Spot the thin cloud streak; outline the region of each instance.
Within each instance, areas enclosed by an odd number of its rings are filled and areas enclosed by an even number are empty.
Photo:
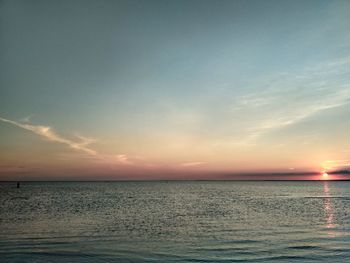
[[[331,109],[335,108],[340,107],[348,103],[348,100],[350,92],[344,93],[346,92],[341,92],[330,98],[329,99],[329,103],[319,102],[312,105],[307,106],[302,112],[291,112],[289,116],[287,115],[273,120],[269,120],[263,123],[257,128],[252,130],[252,135],[256,138],[272,130],[289,126],[295,124],[316,114],[325,110]]]
[[[242,144],[250,144],[260,137],[275,130],[291,126],[316,115],[324,111],[342,107],[350,102],[350,88],[348,78],[344,78],[349,73],[350,57],[332,61],[307,69],[303,72],[298,74],[280,74],[273,78],[266,78],[259,87],[265,87],[262,91],[254,92],[243,95],[236,99],[231,112],[240,112],[248,111],[262,118],[251,124],[247,129],[246,138]]]
[[[199,166],[207,163],[205,162],[187,162],[185,163],[181,163],[180,166],[185,167],[194,167]]]
[[[325,170],[336,169],[340,169],[345,168],[349,166],[350,166],[350,160],[348,159],[342,159],[338,160],[328,160],[323,162],[322,165]]]
[[[30,131],[38,135],[47,140],[63,144],[73,149],[84,153],[92,156],[96,156],[97,155],[96,151],[88,147],[87,146],[92,142],[86,138],[81,137],[81,142],[74,141],[63,137],[55,132],[52,128],[48,126],[28,124],[29,123],[22,123],[14,121],[0,117],[0,121],[8,123],[20,128]]]
[[[123,154],[119,154],[121,155],[117,155],[115,156],[118,162],[122,164],[129,165],[133,164],[133,162],[129,159],[127,155]]]
[[[93,149],[87,146],[97,141],[96,139],[90,138],[80,135],[75,136],[80,141],[75,141],[64,137],[60,135],[50,127],[41,125],[35,125],[27,123],[23,123],[15,121],[0,117],[0,121],[11,124],[17,127],[30,131],[39,136],[49,141],[63,144],[67,146],[72,149],[85,154],[85,156],[90,158],[90,160],[94,160],[100,162],[106,163],[111,165],[115,164],[124,165],[136,165],[137,158],[133,161],[127,154],[111,155],[102,154]]]

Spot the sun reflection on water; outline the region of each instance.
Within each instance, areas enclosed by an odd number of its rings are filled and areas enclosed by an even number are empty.
[[[327,181],[326,180],[323,184],[324,196],[325,194],[324,203],[324,208],[326,216],[326,223],[327,221],[326,228],[329,229],[333,229],[335,225],[334,224],[334,211],[332,203],[329,185],[329,182]],[[333,232],[329,232],[327,233],[331,236],[333,236],[336,234]]]

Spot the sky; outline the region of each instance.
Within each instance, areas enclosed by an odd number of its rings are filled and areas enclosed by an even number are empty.
[[[0,180],[111,180],[198,179],[249,179],[254,174],[263,173],[262,179],[295,179],[294,174],[306,172],[319,173],[350,169],[350,2],[346,0],[326,1],[271,0],[261,1],[191,0],[101,1],[1,0],[0,5]],[[332,175],[331,180],[347,176]],[[297,175],[303,179],[311,177]]]

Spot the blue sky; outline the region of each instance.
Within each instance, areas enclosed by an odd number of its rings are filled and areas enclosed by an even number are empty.
[[[73,1],[1,1],[0,46],[1,57],[0,72],[0,144],[1,148],[0,159],[4,174],[50,174],[54,171],[76,175],[107,173],[114,176],[140,174],[147,169],[172,172],[205,171],[262,171],[317,170],[347,168],[350,162],[350,144],[348,140],[350,101],[350,1]]]

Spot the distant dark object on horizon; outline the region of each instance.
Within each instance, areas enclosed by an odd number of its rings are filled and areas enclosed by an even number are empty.
[[[17,188],[20,188],[20,182],[17,182]]]

